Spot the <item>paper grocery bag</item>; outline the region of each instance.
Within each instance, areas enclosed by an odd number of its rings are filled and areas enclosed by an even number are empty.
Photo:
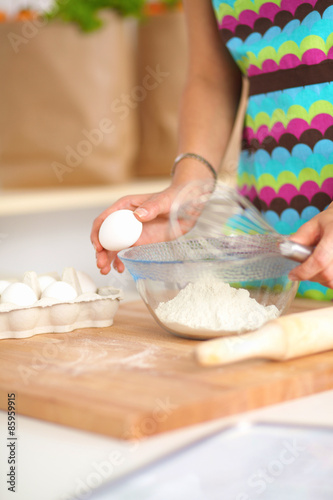
[[[57,187],[116,183],[126,180],[132,173],[132,168],[138,145],[136,110],[125,104],[120,110],[118,101],[130,94],[135,84],[135,68],[133,64],[133,27],[131,22],[108,12],[104,17],[103,29],[88,34],[80,31],[76,25],[59,21],[48,22],[37,20],[22,22],[0,23],[0,187],[7,188]]]
[[[172,11],[159,15],[153,16],[139,25],[138,30],[138,82],[143,80],[146,66],[159,67],[164,76],[157,87],[153,91],[149,92],[138,106],[140,143],[137,162],[137,171],[140,176],[161,175],[169,175],[177,152],[177,142],[180,99],[184,87],[187,68],[187,46],[184,14],[180,11]]]

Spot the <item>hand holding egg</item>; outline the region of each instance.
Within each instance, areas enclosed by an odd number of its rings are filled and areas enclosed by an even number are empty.
[[[157,193],[153,193],[130,195],[125,196],[121,198],[105,210],[94,220],[91,232],[91,241],[94,246],[96,253],[96,263],[100,271],[104,276],[110,272],[112,262],[114,268],[120,273],[124,271],[125,267],[123,263],[117,256],[117,252],[135,244],[147,244],[162,241],[166,241],[170,239],[169,217],[170,209],[173,200],[178,191],[178,186],[173,186]],[[126,240],[117,245],[112,237],[111,248],[117,250],[108,250],[108,244],[104,241],[103,236],[104,229],[101,231],[102,226],[109,216],[117,217],[124,211],[129,213],[133,224],[138,224],[138,232],[136,235],[132,225],[130,230],[126,229],[122,222],[116,237],[118,239],[119,235],[126,235]],[[127,240],[127,236],[130,232],[134,231],[133,238]]]
[[[133,245],[139,238],[142,232],[142,224],[135,216],[131,210],[124,209],[112,213],[105,219],[100,228],[99,233],[99,240],[101,244],[106,250],[113,251],[119,251]]]

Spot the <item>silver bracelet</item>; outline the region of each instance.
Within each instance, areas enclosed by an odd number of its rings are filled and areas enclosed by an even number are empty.
[[[175,169],[178,163],[182,160],[186,158],[191,158],[199,161],[203,164],[210,170],[213,175],[215,182],[217,181],[217,173],[213,166],[204,158],[201,156],[195,153],[183,153],[176,157],[172,168],[171,175],[174,175]]]

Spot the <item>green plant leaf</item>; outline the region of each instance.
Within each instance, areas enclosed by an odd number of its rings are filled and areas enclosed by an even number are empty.
[[[49,19],[60,19],[65,22],[72,22],[77,24],[83,31],[88,32],[95,30],[101,27],[102,21],[99,15],[100,11],[106,9],[112,10],[125,17],[130,16],[143,19],[146,0],[56,0],[54,5],[50,12],[45,15]],[[167,7],[172,8],[179,4],[181,0],[161,0]]]

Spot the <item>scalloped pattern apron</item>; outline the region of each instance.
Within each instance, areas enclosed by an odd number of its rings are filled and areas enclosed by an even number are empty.
[[[238,172],[238,190],[253,202],[272,226],[281,234],[292,234],[303,224],[328,206],[333,199],[333,2],[325,0],[272,0],[268,2],[263,0],[213,0],[213,5],[222,39],[242,72],[250,79],[250,94],[244,122],[242,147]],[[305,281],[299,285],[298,295],[321,300],[333,300],[333,290],[316,283]]]

